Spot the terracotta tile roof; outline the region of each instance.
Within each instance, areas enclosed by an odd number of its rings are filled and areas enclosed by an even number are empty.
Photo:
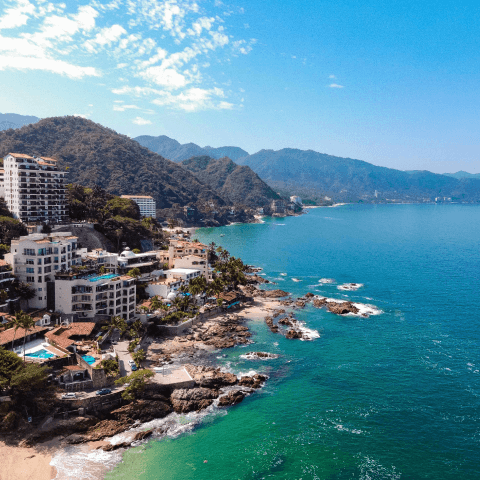
[[[29,155],[25,154],[9,153],[9,155],[13,156],[15,158],[20,158],[33,159],[33,157]]]
[[[58,162],[59,161],[50,157],[39,157],[42,159],[48,161],[54,162]]]
[[[0,345],[5,345],[12,342],[13,338],[15,338],[15,340],[22,339],[27,335],[31,335],[35,333],[39,333],[48,330],[48,327],[35,326],[33,329],[29,329],[27,333],[23,328],[19,328],[15,334],[15,329],[11,328],[0,333]]]
[[[69,337],[76,336],[89,336],[92,332],[96,324],[92,322],[76,322],[78,323],[73,323],[66,327],[60,327],[47,333],[45,336],[48,339],[61,347],[66,348],[76,342]]]
[[[127,275],[123,275],[119,277],[119,279],[124,280],[135,280],[134,277],[131,277]]]
[[[0,259],[0,266],[4,266],[9,265],[9,263],[2,259]]]

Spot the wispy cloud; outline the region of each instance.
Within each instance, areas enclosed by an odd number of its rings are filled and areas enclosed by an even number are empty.
[[[91,77],[104,77],[104,81],[114,94],[142,97],[159,105],[186,111],[195,111],[199,109],[227,109],[235,106],[224,98],[227,94],[216,87],[220,83],[207,72],[211,65],[223,61],[230,62],[231,57],[248,54],[256,43],[255,39],[236,39],[226,31],[224,19],[233,13],[221,2],[216,1],[215,6],[193,0],[88,0],[81,6],[68,6],[61,1],[31,0],[4,0],[0,10],[0,70],[44,71],[76,79]],[[113,73],[122,68],[121,80]]]
[[[330,79],[334,79],[337,77],[333,74],[332,74],[327,77]]]
[[[335,84],[337,83],[332,83],[327,86],[330,88],[332,88],[341,89],[345,87],[343,85]]]
[[[139,109],[139,107],[135,105],[125,105],[121,103],[114,103],[113,108],[114,111],[117,111],[122,112],[131,109]]]
[[[152,124],[152,122],[150,120],[144,119],[141,117],[137,116],[133,121],[134,124],[139,125],[145,125]]]

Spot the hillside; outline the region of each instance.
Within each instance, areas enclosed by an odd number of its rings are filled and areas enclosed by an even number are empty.
[[[203,183],[209,186],[223,197],[233,203],[256,207],[268,205],[272,199],[280,198],[278,194],[271,189],[266,183],[261,180],[259,176],[248,167],[238,165],[228,158],[214,159],[208,156],[200,156],[185,160],[180,164],[192,173]]]
[[[126,194],[143,194],[152,195],[157,203],[157,208],[168,208],[175,204],[183,205],[210,200],[215,200],[217,204],[224,205],[225,201],[208,187],[200,183],[197,178],[180,166],[141,146],[134,140],[93,122],[79,117],[68,116],[43,119],[37,123],[25,126],[19,129],[0,132],[0,158],[9,152],[26,153],[33,155],[48,156],[59,159],[59,167],[63,169],[68,168],[67,181],[91,187],[97,184],[109,193],[117,195]]]
[[[237,163],[248,166],[270,185],[277,189],[296,191],[311,191],[317,195],[321,193],[340,201],[373,200],[376,189],[380,199],[396,199],[416,201],[439,196],[454,197],[461,200],[476,201],[480,200],[480,179],[458,179],[425,171],[414,171],[408,172],[376,166],[360,160],[337,157],[308,150],[283,149],[278,151],[262,150],[253,155],[238,159]]]
[[[471,179],[480,179],[480,175],[479,173],[475,174],[469,173],[465,171],[459,171],[455,173],[444,173],[443,175],[451,177],[458,179],[470,178]]]
[[[149,136],[141,136],[134,138],[138,143],[154,152],[159,154],[168,159],[176,162],[180,162],[195,156],[209,156],[213,158],[219,159],[226,156],[235,161],[238,158],[247,156],[248,152],[238,147],[231,147],[227,146],[223,147],[215,148],[208,146],[203,148],[193,143],[181,144],[177,141],[166,136],[162,135],[157,137]]]
[[[0,131],[5,130],[12,128],[12,129],[16,129],[29,124],[38,122],[40,119],[34,116],[26,116],[12,113],[0,114]]]

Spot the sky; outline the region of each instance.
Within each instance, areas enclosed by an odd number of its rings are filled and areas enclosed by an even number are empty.
[[[472,1],[302,0],[232,0],[80,0],[59,2],[43,0],[1,0],[0,5],[0,112],[42,117],[80,115],[132,137],[143,135],[166,135],[183,143],[193,142],[202,146],[235,145],[253,153],[262,149],[297,148],[364,160],[377,165],[404,170],[423,169],[441,173],[462,170],[480,173],[480,29],[480,3]]]

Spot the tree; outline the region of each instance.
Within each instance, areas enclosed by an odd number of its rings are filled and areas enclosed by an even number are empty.
[[[22,362],[20,358],[13,352],[7,350],[0,346],[0,391],[9,387],[12,377],[21,370],[22,366]]]
[[[136,399],[145,390],[146,380],[154,376],[154,372],[148,369],[144,369],[133,372],[129,376],[123,377],[114,382],[118,385],[123,385],[127,383],[129,384],[122,394],[123,399],[132,401]]]
[[[138,278],[141,274],[140,268],[136,267],[127,272],[127,275],[133,278]]]
[[[35,320],[29,315],[21,311],[16,313],[15,317],[19,316],[19,320],[20,327],[24,329],[25,330],[24,334],[23,347],[23,360],[25,364],[25,346],[26,340],[28,333],[29,330],[34,327],[35,323]]]
[[[139,349],[137,352],[133,353],[132,352],[132,357],[137,367],[140,367],[142,362],[145,361],[146,357],[145,351],[143,349]]]
[[[25,301],[28,308],[28,302],[36,296],[36,290],[29,284],[23,282],[19,282],[14,285],[15,293],[19,296],[21,300]]]
[[[102,275],[106,273],[106,269],[104,265],[102,265],[99,269],[99,274]]]
[[[8,324],[8,328],[14,328],[14,334],[12,342],[12,352],[14,348],[14,343],[16,335],[18,329],[21,328],[21,315],[24,313],[21,311],[17,312],[16,311],[15,317],[11,318]]]
[[[151,308],[153,311],[157,310],[161,308],[161,303],[159,300],[157,295],[155,295],[151,300]]]
[[[128,326],[125,320],[120,316],[112,316],[109,325],[102,327],[105,330],[113,329],[117,329],[120,330],[122,336],[127,330]]]
[[[9,297],[8,293],[4,290],[0,290],[0,300],[2,303],[6,301]]]

